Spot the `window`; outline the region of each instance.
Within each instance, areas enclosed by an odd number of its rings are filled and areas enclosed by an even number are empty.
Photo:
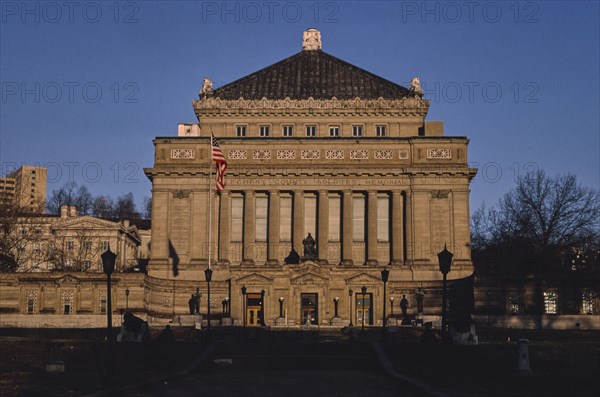
[[[67,241],[66,244],[66,248],[68,251],[72,251],[74,248],[74,242],[72,241]]]
[[[377,198],[377,225],[378,241],[385,242],[389,242],[389,196],[382,196]]]
[[[510,291],[509,294],[508,298],[509,310],[511,314],[516,315],[520,313],[520,296],[518,292],[519,291]]]
[[[595,312],[594,296],[592,292],[588,290],[584,290],[583,292],[582,290],[582,308],[583,314],[593,315]]]
[[[255,241],[260,242],[267,242],[267,227],[268,201],[268,197],[264,196],[257,196],[255,200]]]
[[[236,136],[239,137],[245,137],[246,135],[246,126],[236,126]]]
[[[63,314],[67,315],[72,313],[73,311],[73,298],[74,296],[73,291],[62,291],[61,296],[61,304],[62,314]]]
[[[33,245],[33,255],[35,258],[39,258],[41,254],[41,252],[40,243],[36,242]]]
[[[293,126],[289,125],[285,125],[287,126],[283,126],[283,136],[285,137],[289,137],[293,136]]]
[[[341,214],[341,197],[338,195],[334,196],[329,196],[329,241],[340,241],[340,232],[341,224],[340,220]]]
[[[363,130],[362,126],[356,125],[352,127],[353,135],[355,137],[361,137],[362,135]]]
[[[339,136],[339,126],[330,126],[329,129],[329,136],[331,137],[335,137]]]
[[[231,211],[232,211],[231,220],[231,242],[241,242],[243,238],[243,222],[244,202],[244,198],[241,196],[232,196]]]
[[[34,314],[35,306],[35,301],[33,297],[28,297],[27,302],[27,314]]]
[[[99,313],[102,314],[106,314],[107,312],[107,295],[105,291],[101,291],[100,293],[99,291],[98,301],[98,305]]]
[[[353,237],[354,241],[363,242],[365,241],[365,197],[353,197]]]
[[[316,230],[317,208],[317,198],[315,194],[305,193],[304,198],[304,233],[303,238],[307,236],[309,232],[316,240]]]
[[[280,197],[280,241],[285,242],[291,241],[292,233],[292,199],[291,195],[283,195],[283,193]]]
[[[270,134],[270,127],[268,126],[260,126],[259,129],[259,136],[262,137],[268,137]]]
[[[92,242],[90,241],[87,241],[83,242],[83,247],[85,251],[90,251],[92,248]]]
[[[386,136],[386,126],[384,125],[377,125],[376,128],[376,136],[381,137]]]
[[[84,260],[82,263],[84,271],[85,270],[89,270],[91,266],[91,261],[89,260]]]
[[[558,293],[553,291],[545,291],[544,293],[543,291],[545,313],[548,314],[557,314],[558,312]]]
[[[308,126],[306,126],[306,136],[309,137],[315,137],[316,135],[316,126],[312,125]]]

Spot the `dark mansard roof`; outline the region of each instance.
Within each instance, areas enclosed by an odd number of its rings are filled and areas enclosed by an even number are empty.
[[[397,99],[411,96],[408,89],[319,50],[304,50],[300,52],[274,64],[214,90],[214,97],[229,100],[235,100],[241,97],[248,100],[259,100],[264,97],[268,99],[284,99],[288,97],[293,100],[307,99],[311,97],[315,99],[330,99],[334,96],[338,99],[352,99],[358,97],[362,99],[376,99],[380,97],[387,99]]]

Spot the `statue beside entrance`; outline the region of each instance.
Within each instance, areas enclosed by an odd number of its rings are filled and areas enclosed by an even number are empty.
[[[303,240],[304,254],[302,258],[303,261],[308,260],[316,260],[317,258],[316,246],[316,242],[312,236],[311,233],[308,233],[307,237]]]

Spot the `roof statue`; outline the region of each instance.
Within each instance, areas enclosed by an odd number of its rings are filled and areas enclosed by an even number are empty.
[[[322,48],[321,35],[319,31],[313,28],[310,28],[303,33],[303,50],[308,51],[321,50]]]
[[[203,81],[203,85],[200,92],[200,98],[212,96],[213,93],[212,82],[208,77],[204,77]]]
[[[420,83],[420,79],[418,76],[414,76],[411,80],[410,92],[415,95],[415,97],[423,98],[423,91]]]

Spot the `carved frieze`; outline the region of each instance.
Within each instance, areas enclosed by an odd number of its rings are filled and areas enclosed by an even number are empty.
[[[326,150],[326,154],[325,158],[329,160],[334,159],[344,159],[344,150],[332,149],[330,150]]]
[[[432,191],[431,192],[431,197],[434,199],[443,199],[448,198],[448,196],[450,192],[449,190],[434,190]]]
[[[429,148],[428,150],[427,148],[427,154],[426,154],[428,159],[449,159],[452,157],[451,154],[452,153],[451,149],[444,148],[436,149]]]
[[[245,150],[229,150],[228,153],[228,158],[232,160],[243,160],[247,159],[247,151]]]
[[[254,150],[253,153],[253,159],[266,160],[270,160],[271,158],[271,151],[269,150]]]
[[[296,158],[295,150],[277,150],[277,159],[279,160],[283,159],[284,160],[292,160]]]
[[[375,150],[374,153],[374,158],[378,160],[382,160],[393,159],[393,151],[391,150],[386,150]]]
[[[355,159],[360,159],[360,160],[369,158],[368,151],[369,150],[350,150],[350,159],[357,160]]]
[[[305,160],[312,159],[320,159],[320,150],[301,150],[301,159]]]
[[[178,199],[184,199],[189,198],[189,194],[191,193],[191,190],[184,190],[180,189],[172,192],[173,198]]]
[[[404,160],[408,160],[409,158],[409,153],[408,149],[400,149],[399,152],[399,159]]]
[[[195,157],[195,150],[193,149],[171,149],[170,156],[171,159],[194,159]]]

